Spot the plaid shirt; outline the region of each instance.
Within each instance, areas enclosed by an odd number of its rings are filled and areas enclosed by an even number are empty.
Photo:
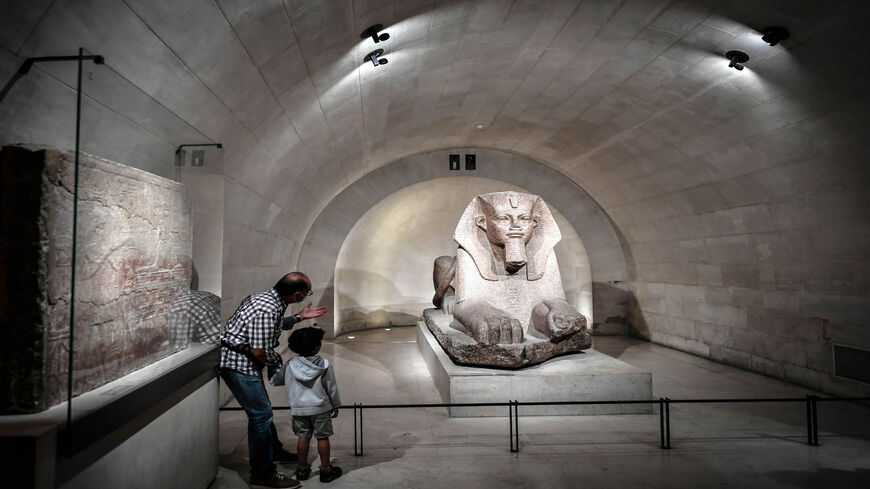
[[[174,301],[170,310],[170,343],[174,345],[186,345],[188,341],[204,343],[218,343],[220,338],[220,311],[221,299],[217,295],[204,291],[189,290],[181,295]]]
[[[282,362],[280,356],[273,349],[279,345],[279,337],[282,331],[282,319],[287,306],[274,288],[267,291],[253,294],[245,298],[235,312],[228,321],[225,333],[221,337],[222,345],[220,367],[234,370],[247,375],[262,375],[250,358],[236,349],[265,349],[268,363],[273,365],[280,366]],[[230,348],[226,345],[232,345],[235,349]]]

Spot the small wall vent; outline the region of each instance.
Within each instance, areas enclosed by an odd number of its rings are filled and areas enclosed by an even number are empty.
[[[870,384],[870,351],[842,345],[834,345],[834,373],[836,376],[858,381],[863,383]]]

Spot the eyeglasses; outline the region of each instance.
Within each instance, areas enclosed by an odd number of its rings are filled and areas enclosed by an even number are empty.
[[[305,295],[305,296],[309,296],[313,295],[313,290],[309,290]]]

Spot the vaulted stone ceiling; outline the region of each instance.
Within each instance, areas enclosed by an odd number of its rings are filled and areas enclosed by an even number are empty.
[[[463,146],[490,147],[529,156],[564,172],[616,214],[632,212],[625,200],[663,195],[765,167],[782,156],[770,155],[793,142],[820,138],[818,134],[806,139],[796,124],[809,120],[828,127],[820,114],[856,108],[868,69],[864,53],[847,54],[860,38],[867,9],[862,2],[673,0],[459,1],[176,1],[131,0],[75,2],[5,2],[4,49],[19,56],[66,50],[78,44],[97,46],[119,73],[211,139],[225,139],[231,131],[246,144],[229,145],[228,172],[262,195],[269,193],[268,182],[300,177],[305,189],[320,188],[307,219],[332,196],[371,169],[420,151]],[[375,45],[358,34],[372,23],[383,23],[392,37],[382,44],[391,63],[377,68],[361,60]],[[773,48],[762,42],[757,31],[767,25],[788,25],[793,37]],[[742,49],[752,57],[744,72],[729,69],[721,54],[730,49]],[[833,115],[841,126],[850,124],[849,114]]]
[[[221,173],[225,175],[224,298],[232,303],[260,284],[259,276],[296,264],[305,234],[334,197],[374,170],[418,153],[455,148],[483,148],[516,154],[549,166],[590,193],[626,240],[643,334],[674,346],[780,376],[818,384],[818,372],[829,372],[831,340],[870,346],[865,312],[870,311],[870,212],[867,207],[870,61],[865,47],[870,6],[861,0],[491,0],[487,1],[341,0],[37,0],[26,2],[4,0],[0,22],[0,75],[8,80],[25,57],[69,53],[80,45],[106,56],[109,73],[85,88],[95,122],[86,133],[85,150],[157,173],[169,174],[174,146],[197,138],[224,143]],[[69,144],[69,130],[59,130],[49,114],[70,108],[71,69],[44,65],[18,84],[0,106],[2,142]],[[792,371],[780,365],[792,355],[764,337],[786,338],[804,333]],[[792,36],[773,48],[760,40],[760,30],[770,24],[788,27]],[[744,71],[730,69],[722,53],[738,48],[751,56]],[[359,33],[373,23],[382,23],[392,38],[377,45]],[[390,63],[377,67],[362,62],[365,53],[382,46]]]

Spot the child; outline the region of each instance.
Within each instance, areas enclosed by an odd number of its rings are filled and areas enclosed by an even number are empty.
[[[308,462],[309,445],[312,435],[317,439],[317,446],[320,458],[320,482],[330,482],[341,476],[342,472],[341,468],[330,465],[330,443],[329,438],[333,433],[331,418],[337,417],[340,400],[333,368],[327,360],[317,355],[321,349],[324,330],[312,327],[295,330],[290,336],[288,342],[289,348],[298,355],[287,362],[283,378],[292,415],[292,425],[294,433],[299,437],[297,447],[299,459],[296,475],[297,480],[307,480],[311,474],[311,468]]]

